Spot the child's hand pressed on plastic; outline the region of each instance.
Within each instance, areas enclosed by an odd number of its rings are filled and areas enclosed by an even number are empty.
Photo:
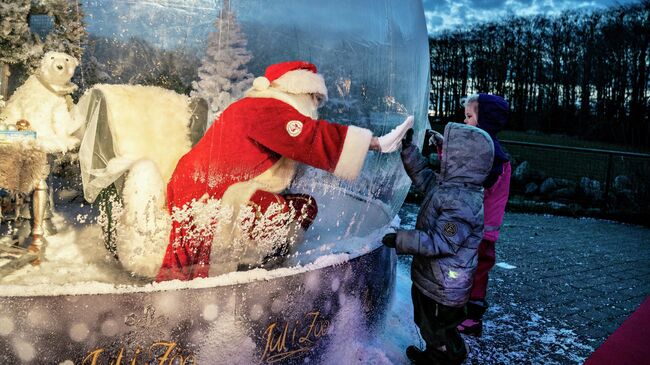
[[[412,143],[414,132],[412,128],[409,128],[406,133],[403,139],[401,144],[402,146],[402,151],[412,145]]]

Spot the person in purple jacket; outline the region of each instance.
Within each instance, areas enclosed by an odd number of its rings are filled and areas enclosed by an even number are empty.
[[[465,98],[461,102],[465,109],[465,124],[479,127],[489,134],[494,144],[494,159],[490,173],[483,184],[484,190],[484,228],[482,240],[479,246],[478,255],[478,266],[473,278],[473,284],[467,308],[467,318],[458,326],[458,330],[463,334],[475,336],[482,336],[482,318],[488,307],[486,299],[488,282],[488,274],[495,263],[495,244],[498,238],[509,194],[511,171],[510,158],[497,139],[497,133],[501,131],[507,122],[509,114],[509,103],[500,96],[480,93],[471,95]]]

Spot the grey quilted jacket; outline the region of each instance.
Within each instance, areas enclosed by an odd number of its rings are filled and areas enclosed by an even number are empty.
[[[482,184],[489,172],[492,165],[494,150],[492,141],[489,135],[478,128],[458,123],[450,123],[445,126],[440,174],[436,173],[428,167],[427,162],[416,146],[410,146],[402,151],[401,155],[405,169],[415,187],[425,195],[416,223],[415,230],[402,230],[397,232],[396,247],[398,254],[413,254],[411,276],[414,284],[424,294],[441,304],[454,307],[463,306],[469,299],[473,275],[477,265],[477,251],[483,232],[483,191]]]

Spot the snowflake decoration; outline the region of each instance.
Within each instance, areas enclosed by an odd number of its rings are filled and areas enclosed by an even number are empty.
[[[168,319],[164,316],[155,316],[155,309],[152,305],[148,305],[144,308],[142,316],[133,312],[125,317],[125,324],[132,328],[125,336],[124,340],[129,347],[134,348],[138,346],[144,347],[152,345],[151,344],[165,339],[166,333],[162,328],[168,323]]]

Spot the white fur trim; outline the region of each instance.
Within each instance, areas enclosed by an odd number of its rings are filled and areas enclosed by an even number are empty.
[[[189,98],[169,90],[157,87],[134,85],[108,85],[104,84],[93,87],[102,92],[106,102],[108,123],[112,132],[111,136],[97,136],[97,138],[112,138],[113,147],[117,157],[125,157],[135,160],[144,158],[154,161],[160,172],[165,183],[169,181],[179,159],[191,149],[188,126],[190,121]]]
[[[317,93],[321,94],[327,98],[327,88],[322,75],[314,73],[308,70],[301,69],[292,71],[286,73],[271,83],[271,86],[283,91],[294,94],[300,94]]]
[[[274,193],[279,193],[286,189],[290,184],[295,174],[296,166],[296,162],[288,158],[282,157],[275,164],[258,176],[250,180],[237,183],[232,185],[226,189],[222,198],[222,203],[232,206],[235,210],[241,205],[247,203],[256,190],[262,190]]]
[[[270,81],[265,77],[258,77],[254,79],[253,84],[253,88],[256,90],[266,90],[270,85]]]
[[[357,178],[364,164],[366,155],[367,155],[372,137],[372,132],[367,129],[354,126],[348,126],[348,128],[342,151],[337,164],[333,173],[336,176],[349,180],[353,180]]]
[[[256,242],[248,242],[245,249],[238,248],[247,252],[245,256],[238,257],[237,262],[233,262],[232,254],[216,248],[234,242],[244,243],[248,241],[241,230],[241,226],[236,221],[240,213],[240,209],[248,203],[252,195],[258,190],[262,190],[277,194],[286,189],[290,184],[295,174],[296,162],[290,159],[283,157],[263,173],[253,179],[233,184],[227,189],[222,197],[222,205],[232,207],[232,213],[230,222],[222,222],[224,226],[219,236],[214,236],[210,259],[210,276],[215,276],[236,270],[237,263],[253,264],[270,252],[264,251],[264,247],[258,247]]]
[[[171,228],[171,219],[167,213],[165,201],[165,193],[166,185],[155,162],[148,160],[140,160],[132,166],[126,178],[122,195],[124,204],[124,210],[120,218],[115,242],[118,256],[123,267],[130,272],[142,276],[152,278],[156,276],[165,253]]]
[[[311,100],[308,94],[291,94],[275,88],[269,88],[265,90],[256,90],[252,88],[246,92],[246,97],[259,98],[270,98],[282,101],[288,104],[298,111],[301,114],[309,117],[313,119],[318,119],[317,107]]]

